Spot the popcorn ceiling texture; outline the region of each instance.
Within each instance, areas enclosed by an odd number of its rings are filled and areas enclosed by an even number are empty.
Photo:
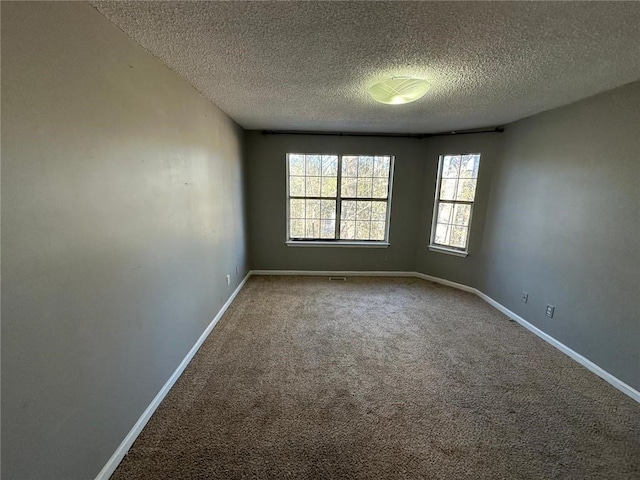
[[[433,132],[500,125],[640,79],[640,2],[238,2],[92,2],[98,10],[247,129],[286,129],[328,131]],[[367,87],[383,78],[396,75],[414,75],[431,81],[432,89],[423,99],[409,105],[389,106],[375,103],[367,94]]]

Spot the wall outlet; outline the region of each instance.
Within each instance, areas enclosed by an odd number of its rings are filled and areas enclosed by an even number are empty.
[[[230,285],[230,276],[228,273],[226,276],[227,285]]]
[[[553,319],[555,307],[551,305],[547,305],[546,308],[546,316]]]
[[[239,266],[236,266],[236,275],[239,275],[240,274],[240,270]]]
[[[521,299],[522,303],[528,303],[528,293],[526,292],[522,292],[522,294]]]

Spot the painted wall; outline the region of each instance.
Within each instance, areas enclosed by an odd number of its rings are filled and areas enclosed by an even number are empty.
[[[141,48],[88,4],[73,2],[2,2],[2,479],[93,479],[247,272],[243,194],[242,130],[194,89]],[[231,274],[231,285],[227,286],[225,274]]]
[[[423,191],[422,208],[418,222],[419,229],[414,271],[446,279],[466,285],[473,286],[477,284],[484,253],[483,234],[491,188],[493,169],[496,162],[500,143],[504,133],[481,134],[435,137],[427,140],[427,146],[423,161],[426,163]],[[428,247],[430,239],[437,179],[438,165],[440,154],[481,153],[481,157],[469,241],[469,256],[462,257],[440,252],[430,251]]]
[[[412,138],[388,138],[282,135],[263,135],[259,132],[253,131],[246,134],[246,146],[248,166],[248,200],[250,207],[249,233],[252,269],[305,270],[354,270],[413,271],[419,227],[416,221],[419,217],[422,205],[426,141]],[[291,152],[306,153],[368,154],[390,154],[395,156],[395,165],[388,248],[344,247],[292,247],[286,245],[286,154]]]
[[[512,124],[503,135],[500,157],[494,168],[491,192],[484,231],[483,256],[475,286],[505,306],[636,389],[640,388],[640,81]],[[545,317],[545,304],[555,305],[554,319]],[[523,304],[520,300],[522,290],[529,292],[529,303]]]

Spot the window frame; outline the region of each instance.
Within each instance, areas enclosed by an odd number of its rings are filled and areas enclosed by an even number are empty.
[[[478,173],[476,177],[476,186],[474,192],[474,201],[450,200],[442,200],[440,196],[442,185],[442,172],[444,164],[444,158],[448,156],[454,156],[477,155],[480,163],[482,156],[481,151],[471,153],[449,153],[439,155],[435,197],[432,217],[430,237],[428,248],[432,251],[449,254],[466,258],[469,254],[469,249],[474,208],[478,189],[478,184],[480,168],[480,164],[478,164]],[[470,206],[469,222],[467,228],[467,234],[464,248],[435,243],[439,206],[441,202],[454,204],[462,204]]]
[[[285,156],[286,169],[285,196],[286,209],[285,242],[287,246],[316,247],[352,247],[385,248],[389,246],[390,225],[395,159],[395,155],[375,153],[371,154],[329,153],[313,153],[287,152]],[[336,199],[336,226],[335,231],[336,239],[291,239],[290,234],[290,199],[313,199],[317,197],[302,197],[290,195],[290,164],[289,159],[290,155],[302,155],[337,156],[338,160],[337,169],[336,197],[324,197],[320,199]],[[342,197],[341,193],[342,181],[342,158],[351,156],[358,157],[390,157],[388,185],[388,194],[386,199],[374,198]],[[364,201],[379,202],[386,201],[387,205],[385,223],[385,236],[383,240],[355,240],[338,238],[340,234],[342,201]]]

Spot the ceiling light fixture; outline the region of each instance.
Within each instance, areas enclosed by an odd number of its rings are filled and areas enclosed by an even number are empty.
[[[374,100],[381,103],[395,105],[410,103],[419,99],[425,95],[430,88],[430,84],[426,80],[406,76],[402,77],[395,77],[384,80],[369,87],[369,93]]]

